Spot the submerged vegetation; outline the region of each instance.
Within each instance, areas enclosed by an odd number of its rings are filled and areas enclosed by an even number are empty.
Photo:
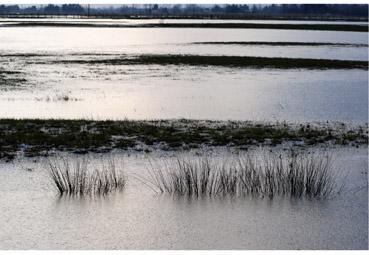
[[[269,153],[258,157],[247,154],[243,154],[225,159],[216,159],[205,156],[192,158],[178,157],[174,160],[157,166],[152,165],[149,179],[143,179],[144,182],[153,189],[159,192],[191,197],[208,196],[241,196],[250,195],[256,197],[267,197],[272,198],[275,196],[306,197],[325,198],[339,191],[340,187],[338,187],[333,171],[330,157],[326,155],[305,154],[277,154]]]
[[[49,161],[48,170],[52,181],[60,195],[84,196],[87,195],[106,195],[115,190],[123,190],[126,183],[126,178],[122,170],[117,168],[116,163],[113,159],[103,160],[100,165],[93,165],[86,160],[71,160],[67,158],[60,158],[60,159]]]
[[[116,65],[147,65],[151,64],[164,65],[188,65],[211,66],[239,67],[254,68],[267,68],[290,69],[306,68],[309,69],[368,69],[368,61],[340,60],[316,59],[290,58],[279,58],[259,57],[237,56],[214,56],[192,55],[178,55],[170,54],[166,55],[150,55],[128,56],[122,56],[118,58],[96,59],[81,59],[59,60],[52,61],[52,63],[77,64],[93,64]]]
[[[148,152],[156,149],[165,150],[185,150],[202,147],[223,146],[246,150],[250,146],[264,145],[273,146],[284,143],[290,143],[294,146],[306,146],[320,144],[347,144],[355,146],[368,143],[368,136],[367,125],[351,127],[343,123],[319,124],[302,124],[296,125],[285,123],[257,123],[245,121],[211,121],[189,120],[184,119],[178,120],[134,121],[129,120],[115,121],[71,120],[11,119],[0,119],[0,158],[13,159],[18,152],[23,152],[25,156],[31,156],[47,155],[56,150],[61,151],[68,151],[80,154],[91,152],[108,152],[114,149],[130,149]]]

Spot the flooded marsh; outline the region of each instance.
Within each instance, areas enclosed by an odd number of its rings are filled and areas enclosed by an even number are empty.
[[[0,212],[0,249],[368,249],[368,23],[344,21],[142,19],[22,19],[0,18]]]

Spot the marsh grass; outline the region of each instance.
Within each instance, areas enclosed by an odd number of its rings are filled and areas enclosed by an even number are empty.
[[[26,82],[26,80],[21,72],[17,71],[5,70],[4,69],[0,67],[0,86],[17,86]]]
[[[190,44],[211,45],[245,45],[256,46],[260,45],[271,46],[330,46],[335,47],[333,46],[340,47],[368,47],[368,44],[361,44],[343,43],[311,42],[293,42],[281,41],[277,42],[263,41],[208,41],[204,42],[198,42],[190,43]]]
[[[66,157],[63,157],[48,161],[48,171],[52,182],[60,195],[82,196],[91,195],[106,195],[115,190],[123,190],[126,184],[126,177],[123,171],[117,165],[116,161],[112,158],[102,159],[96,164],[92,164],[87,158],[83,159],[74,159]]]
[[[337,177],[332,168],[332,161],[331,156],[305,153],[297,154],[291,153],[287,154],[267,153],[263,153],[260,155],[252,155],[248,153],[221,159],[207,156],[191,157],[178,156],[173,161],[161,163],[152,163],[149,172],[149,178],[145,180],[148,185],[158,192],[192,197],[209,196],[242,196],[265,197],[272,198],[276,196],[302,197],[317,198],[326,198],[335,193],[339,192],[340,188],[336,181]]]
[[[231,148],[245,150],[253,146],[266,145],[276,146],[285,143],[290,143],[295,147],[309,147],[317,145],[328,145],[333,144],[342,145],[359,146],[368,144],[368,125],[351,126],[343,123],[315,124],[310,123],[295,125],[291,123],[263,123],[243,121],[218,121],[181,119],[173,120],[127,120],[115,121],[109,120],[99,121],[82,119],[78,120],[54,119],[0,119],[0,159],[12,160],[20,150],[26,157],[44,156],[53,151],[67,151],[79,154],[83,152],[107,153],[114,149],[135,150],[137,145],[142,145],[150,149],[177,150],[188,150],[205,146],[210,147],[218,147],[225,146]],[[26,145],[27,149],[21,149]]]
[[[200,66],[219,66],[226,67],[249,68],[264,68],[287,69],[297,69],[301,68],[308,69],[368,69],[368,65],[367,61],[346,60],[318,59],[294,58],[266,57],[234,56],[216,56],[194,55],[166,54],[153,55],[147,54],[148,55],[126,56],[121,56],[117,58],[91,59],[80,59],[58,60],[52,61],[51,64],[60,63],[65,64],[116,65],[177,65]]]

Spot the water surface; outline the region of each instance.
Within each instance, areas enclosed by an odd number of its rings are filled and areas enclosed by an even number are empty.
[[[202,119],[276,121],[287,120],[292,122],[323,121],[342,121],[360,123],[366,123],[368,118],[367,72],[362,70],[334,70],[326,71],[254,69],[240,69],[207,67],[149,66],[115,66],[95,65],[24,65],[20,69],[27,74],[28,82],[17,86],[2,86],[0,97],[0,117],[33,118],[54,118],[139,119],[184,118]]]
[[[338,149],[331,150],[335,158],[335,169],[345,174],[345,191],[342,195],[328,200],[280,199],[275,200],[242,198],[185,199],[156,194],[134,178],[132,174],[146,175],[148,158],[165,159],[169,154],[150,155],[136,154],[117,154],[120,158],[124,157],[125,168],[129,176],[129,183],[125,191],[105,198],[86,199],[58,198],[45,173],[42,161],[23,160],[13,163],[0,163],[0,170],[0,249],[6,249],[368,249],[368,204],[367,181],[368,165],[366,148]],[[94,160],[98,161],[100,156],[96,155]]]
[[[368,103],[367,92],[368,76],[366,70],[313,70],[301,69],[289,70],[224,68],[220,67],[137,65],[101,65],[51,63],[55,60],[116,58],[123,54],[128,56],[140,54],[177,54],[247,56],[355,60],[367,61],[368,57],[367,47],[317,46],[223,45],[210,45],[192,44],[197,42],[216,41],[324,42],[339,43],[368,44],[367,33],[265,29],[139,28],[23,27],[2,27],[0,35],[0,70],[7,72],[16,71],[20,73],[5,75],[5,81],[0,76],[0,117],[14,118],[44,118],[149,119],[165,118],[228,119],[250,120],[327,121],[368,122]],[[78,22],[150,22],[140,21],[78,20]]]
[[[274,57],[313,58],[335,59],[368,60],[368,49],[364,47],[334,47],[330,46],[298,47],[252,46],[224,45],[194,45],[190,43],[208,41],[270,41],[317,42],[368,44],[367,33],[327,31],[283,30],[273,29],[213,29],[191,28],[91,28],[71,27],[7,27],[1,28],[0,39],[0,53],[42,53],[49,52],[63,54],[72,52],[142,54],[164,54],[171,53],[209,55],[240,55]]]

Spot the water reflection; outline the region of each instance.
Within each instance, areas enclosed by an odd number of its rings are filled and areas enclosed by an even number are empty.
[[[156,194],[131,177],[126,189],[121,193],[114,193],[106,197],[89,197],[83,198],[67,197],[58,197],[43,172],[38,168],[31,172],[27,172],[21,169],[18,164],[0,164],[0,220],[2,227],[0,231],[0,248],[5,249],[180,249],[366,249],[368,238],[368,198],[367,189],[362,189],[356,193],[348,192],[330,200],[278,198],[272,199],[258,199],[250,197],[232,198],[219,197],[211,198],[187,198]],[[339,155],[334,163],[349,173],[346,178],[348,190],[367,185],[366,175],[362,173],[364,168],[367,173],[367,148],[338,149],[333,152]],[[145,156],[123,156],[127,173],[145,174]],[[32,175],[35,181],[29,182],[29,175]],[[27,159],[21,165],[27,167]]]

